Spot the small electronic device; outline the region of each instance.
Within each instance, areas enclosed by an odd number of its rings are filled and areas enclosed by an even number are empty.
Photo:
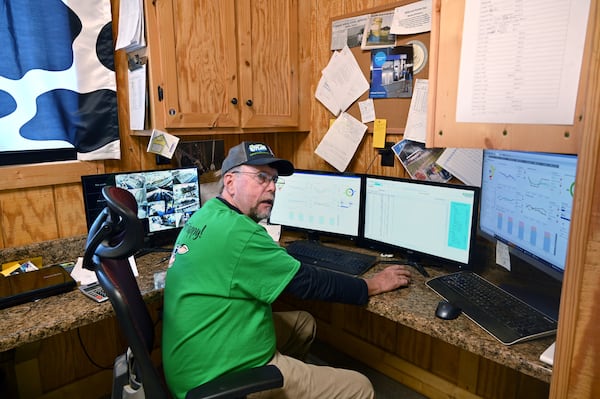
[[[79,286],[79,290],[85,295],[89,298],[99,303],[106,301],[108,297],[106,293],[102,287],[98,282],[94,282],[89,284]]]
[[[468,268],[472,259],[476,234],[479,187],[389,177],[373,176],[365,176],[363,202],[364,200],[364,230],[361,245],[388,252],[397,251],[410,262],[420,263],[424,261],[461,268]]]
[[[126,172],[81,176],[86,218],[88,229],[105,206],[105,200],[101,193],[103,187],[109,185],[116,186],[130,191],[134,196],[138,204],[138,216],[143,222],[146,241],[146,252],[157,248],[164,242],[172,243],[184,224],[201,205],[199,175],[198,169],[194,167],[167,169],[148,171]]]
[[[457,306],[447,301],[444,300],[439,302],[436,308],[435,313],[436,317],[445,320],[452,320],[457,318],[463,311]]]
[[[362,179],[360,175],[343,173],[303,170],[297,170],[290,176],[281,176],[276,184],[276,195],[269,222],[294,230],[306,232],[310,239],[318,240],[319,234],[332,235],[355,240],[359,234]]]
[[[73,290],[76,286],[76,282],[67,271],[61,265],[52,265],[33,271],[20,273],[6,277],[0,273],[0,309],[34,301]]]

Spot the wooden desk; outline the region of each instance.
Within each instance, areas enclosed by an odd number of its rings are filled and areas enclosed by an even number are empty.
[[[447,397],[451,394],[457,397],[516,398],[526,393],[528,398],[547,397],[552,370],[538,360],[539,355],[555,338],[547,338],[509,346],[502,345],[463,315],[452,321],[439,320],[433,315],[440,298],[424,284],[426,279],[415,271],[410,287],[371,298],[367,307],[361,307],[312,301],[302,301],[285,295],[274,305],[275,309],[303,308],[309,310],[319,321],[319,338],[431,398]],[[91,350],[91,357],[106,367],[110,367],[115,356],[123,351],[126,346],[114,319],[111,305],[107,302],[98,305],[77,291],[72,292],[17,306],[0,311],[0,362],[14,366],[16,377],[30,390],[20,397],[47,397],[91,386],[99,392],[110,388],[111,372],[93,366],[81,350],[83,341]],[[75,259],[83,253],[85,237],[54,241],[22,249],[0,251],[0,261],[20,259],[29,255],[46,254],[49,263]],[[167,268],[167,253],[151,253],[138,259],[138,284],[155,317],[162,305],[162,290],[154,289],[153,274]],[[504,271],[498,268],[487,268],[481,273],[493,281]],[[432,277],[441,274],[445,270],[427,267]],[[374,273],[385,266],[375,266],[366,276]],[[157,327],[157,346],[160,341],[160,323]],[[32,383],[36,372],[39,385]],[[291,238],[284,234],[281,243]]]

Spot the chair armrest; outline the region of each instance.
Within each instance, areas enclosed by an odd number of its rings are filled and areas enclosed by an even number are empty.
[[[186,399],[232,399],[243,398],[247,395],[253,393],[281,387],[283,386],[283,376],[277,367],[273,365],[268,365],[259,367],[243,370],[226,374],[204,384],[190,390],[186,395]]]

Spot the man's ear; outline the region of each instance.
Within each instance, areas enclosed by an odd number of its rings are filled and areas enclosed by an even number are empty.
[[[233,196],[234,192],[234,178],[233,174],[229,173],[230,174],[225,174],[223,177],[223,191],[232,196]]]

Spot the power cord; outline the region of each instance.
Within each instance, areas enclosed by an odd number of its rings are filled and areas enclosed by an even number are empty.
[[[77,328],[77,335],[82,349],[88,360],[96,367],[103,370],[112,370],[113,366],[112,365],[108,366],[103,366],[94,361],[88,352],[84,344],[81,334],[80,328]]]
[[[368,172],[374,162],[377,158],[379,154],[377,153],[373,158],[369,164],[365,172],[365,173],[369,173]]]

